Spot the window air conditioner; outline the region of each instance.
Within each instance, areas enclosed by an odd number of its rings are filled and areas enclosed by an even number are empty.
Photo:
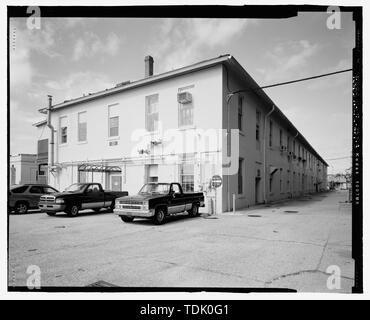
[[[178,102],[182,104],[184,104],[192,102],[192,96],[190,92],[180,92],[182,93],[178,93],[177,98]]]

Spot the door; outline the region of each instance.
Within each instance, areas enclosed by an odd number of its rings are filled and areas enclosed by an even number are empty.
[[[255,179],[255,204],[257,204],[261,203],[261,196],[260,192],[261,192],[260,188],[260,184],[261,178],[257,177]]]
[[[38,208],[38,205],[40,198],[44,193],[43,187],[41,186],[32,186],[29,190],[29,204],[30,208]]]
[[[149,183],[154,182],[152,183],[158,182],[158,165],[156,164],[152,164],[150,165],[146,165],[145,170],[146,170],[145,174],[146,178],[145,179],[146,183]]]
[[[85,192],[82,205],[81,204],[82,209],[100,208],[104,206],[104,192],[99,188],[101,187],[97,184],[91,184],[86,188]]]
[[[185,211],[185,201],[178,185],[174,184],[173,184],[171,188],[170,193],[173,192],[173,196],[170,198],[169,202],[168,213],[177,213]]]
[[[115,191],[122,191],[122,176],[120,175],[110,175],[110,190]]]

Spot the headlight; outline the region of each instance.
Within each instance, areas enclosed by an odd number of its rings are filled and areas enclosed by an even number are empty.
[[[144,201],[143,204],[143,210],[148,210],[149,208],[149,202],[148,201]]]
[[[56,199],[55,203],[58,204],[64,204],[64,199]]]

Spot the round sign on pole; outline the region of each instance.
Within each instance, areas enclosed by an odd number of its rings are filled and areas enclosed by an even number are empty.
[[[211,180],[211,184],[213,188],[217,188],[221,186],[222,184],[222,177],[218,175],[214,175]]]

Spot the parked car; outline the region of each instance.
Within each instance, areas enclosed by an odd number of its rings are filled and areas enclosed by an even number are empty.
[[[59,191],[52,187],[48,185],[44,184],[24,184],[22,185],[18,185],[10,187],[9,196],[9,204],[10,210],[20,214],[25,214],[30,209],[38,209],[39,200],[41,196],[46,194],[49,195],[59,192]]]
[[[199,207],[204,207],[204,197],[203,193],[184,193],[182,187],[179,183],[148,183],[143,186],[137,195],[128,197],[120,198],[116,200],[116,205],[114,211],[125,222],[132,222],[136,216],[137,217],[151,218],[156,224],[160,224],[164,223],[167,216],[174,215],[187,211],[191,217],[199,215]]]
[[[98,213],[102,208],[109,208],[113,211],[115,204],[115,199],[119,197],[127,196],[129,192],[125,191],[120,192],[118,191],[104,191],[100,183],[75,183],[68,187],[63,192],[52,195],[44,195],[40,197],[39,208],[44,212],[53,217],[58,212],[62,211],[66,212],[69,216],[73,217],[77,216],[80,210],[87,209],[92,209]]]

